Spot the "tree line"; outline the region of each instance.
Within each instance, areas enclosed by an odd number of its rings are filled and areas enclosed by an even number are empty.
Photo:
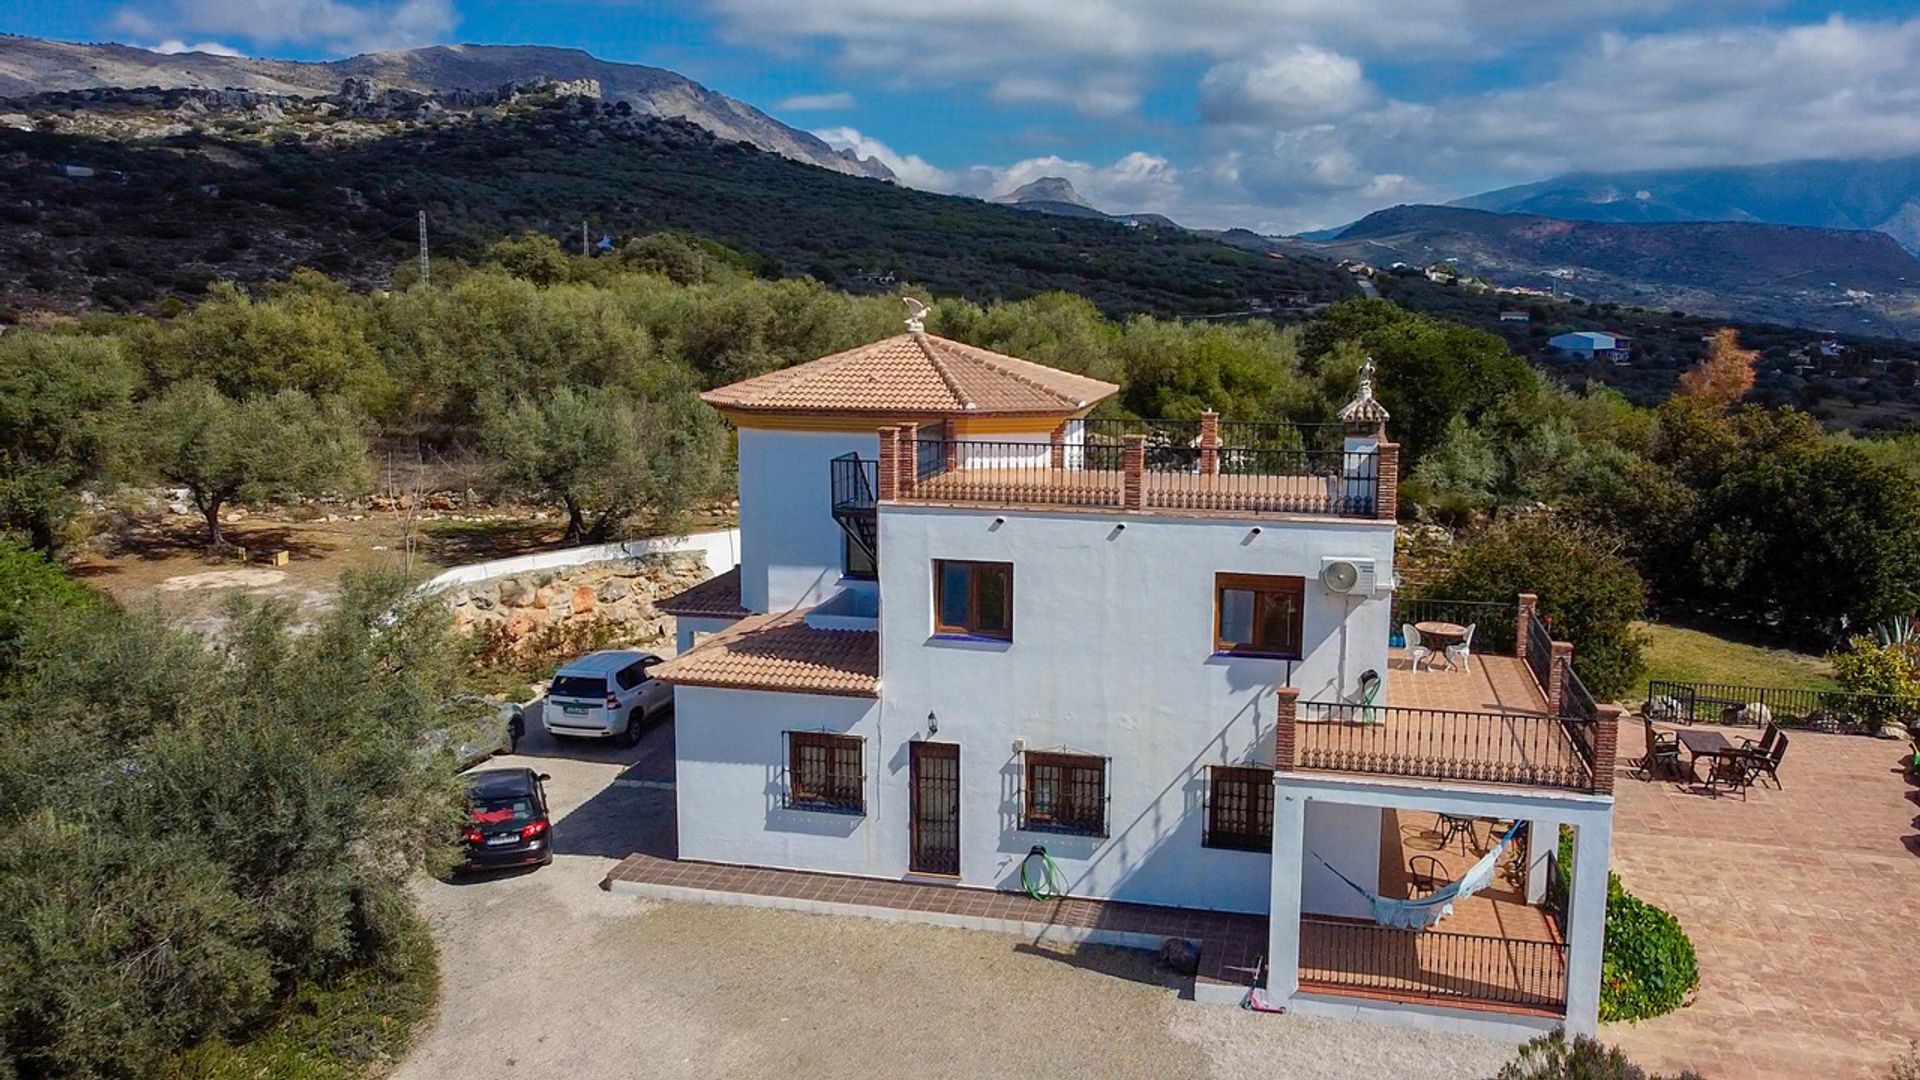
[[[0,488],[0,524],[47,550],[59,544],[80,491],[127,479],[186,487],[217,543],[220,508],[233,501],[364,487],[369,434],[475,448],[490,464],[494,488],[557,506],[575,539],[670,525],[687,507],[728,490],[728,434],[697,392],[880,338],[901,329],[897,298],[843,294],[812,280],[761,278],[751,258],[695,236],[656,233],[593,259],[567,253],[551,238],[529,233],[497,242],[479,262],[437,264],[432,286],[402,280],[391,292],[357,292],[307,270],[254,296],[228,285],[172,318],[102,316],[0,336],[0,403],[7,474]],[[1059,293],[992,305],[936,297],[930,331],[1123,385],[1103,412],[1180,419],[1211,407],[1229,419],[1328,422],[1354,389],[1359,363],[1370,355],[1403,457],[1408,515],[1460,528],[1525,513],[1547,513],[1613,556],[1645,606],[1739,619],[1781,639],[1821,647],[1920,606],[1920,517],[1914,440],[1861,440],[1827,433],[1805,413],[1735,404],[1751,383],[1752,356],[1728,333],[1668,402],[1645,409],[1600,386],[1569,387],[1539,374],[1495,335],[1378,301],[1348,300],[1299,326],[1109,318],[1084,298]],[[1625,647],[1619,673],[1599,680],[1617,690],[1633,677],[1637,654]]]

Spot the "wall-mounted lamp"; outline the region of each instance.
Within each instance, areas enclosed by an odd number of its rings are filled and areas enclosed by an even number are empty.
[[[938,730],[938,723],[936,714],[931,710],[927,717],[928,731],[929,735],[937,734]]]
[[[1251,529],[1250,536],[1258,536],[1262,533],[1262,529],[1257,526]]]
[[[995,517],[993,520],[993,526],[998,527],[1006,523],[1006,519],[1003,517]]]

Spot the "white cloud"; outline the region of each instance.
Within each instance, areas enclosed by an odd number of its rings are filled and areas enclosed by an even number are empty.
[[[180,39],[171,38],[150,47],[152,51],[163,54],[202,53],[226,57],[240,57],[244,55],[241,51],[215,41],[205,41],[190,44]]]
[[[916,155],[898,153],[885,143],[848,126],[815,129],[812,133],[837,150],[852,149],[859,157],[874,157],[891,169],[899,181],[908,186],[939,192],[953,192],[958,190],[959,178],[956,174],[937,168]]]
[[[1256,57],[1225,62],[1212,67],[1201,80],[1201,112],[1208,120],[1231,123],[1284,124],[1319,121],[1350,114],[1373,100],[1377,96],[1358,59],[1302,42],[1286,50],[1268,52]]]
[[[850,91],[813,94],[800,94],[787,97],[778,103],[777,110],[792,112],[811,111],[839,111],[853,108],[856,103],[855,97]]]
[[[459,21],[451,0],[391,0],[356,3],[345,0],[164,0],[160,3],[119,9],[112,20],[115,28],[138,36],[185,42],[191,35],[216,35],[264,46],[298,45],[340,54],[412,47],[445,41]]]
[[[1073,84],[1045,76],[1009,75],[998,80],[987,92],[990,99],[1005,104],[1040,103],[1065,105],[1084,115],[1095,116],[1114,116],[1130,112],[1138,106],[1142,96],[1139,89],[1124,80],[1099,78]]]

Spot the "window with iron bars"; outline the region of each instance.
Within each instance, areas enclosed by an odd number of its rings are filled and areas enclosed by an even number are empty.
[[[819,810],[852,814],[864,814],[864,764],[863,741],[860,737],[816,732],[788,731],[786,735],[788,767],[786,807],[792,809]]]
[[[1045,831],[1102,837],[1107,836],[1107,758],[1092,755],[1048,752],[1027,752],[1025,756],[1025,780],[1022,828],[1031,831]]]
[[[1253,766],[1215,766],[1210,769],[1203,846],[1252,851],[1271,851],[1274,813],[1273,769]]]

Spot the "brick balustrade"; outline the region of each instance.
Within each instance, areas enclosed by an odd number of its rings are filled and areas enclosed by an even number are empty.
[[[1523,658],[1529,656],[1531,620],[1538,607],[1538,599],[1536,594],[1521,592],[1518,596],[1518,607],[1513,656]]]
[[[1622,710],[1617,706],[1609,704],[1596,705],[1596,717],[1594,739],[1592,790],[1597,793],[1612,795],[1614,788],[1614,773],[1618,752],[1619,729]]]
[[[1550,716],[1561,716],[1565,698],[1566,673],[1572,664],[1574,648],[1570,642],[1556,640],[1552,642],[1552,660],[1549,667],[1549,680],[1546,689]]]
[[[1141,433],[1124,436],[1123,479],[1123,507],[1137,509],[1145,506],[1145,458],[1146,436]]]
[[[1057,470],[1064,470],[1066,463],[1066,437],[1070,421],[1062,421],[1050,432],[1050,468]]]
[[[1378,472],[1375,519],[1390,521],[1397,520],[1397,498],[1399,474],[1399,444],[1382,441],[1378,446],[1377,457]]]
[[[1219,416],[1217,412],[1210,410],[1202,412],[1200,420],[1199,457],[1200,470],[1203,475],[1218,475],[1220,471],[1220,450],[1222,445],[1219,429]]]
[[[1298,758],[1298,736],[1297,725],[1299,692],[1297,688],[1282,686],[1275,690],[1276,704],[1275,768],[1279,772],[1296,771]]]
[[[879,453],[876,471],[876,497],[882,501],[891,500],[896,497],[897,463],[900,450],[900,430],[893,426],[879,428]]]

